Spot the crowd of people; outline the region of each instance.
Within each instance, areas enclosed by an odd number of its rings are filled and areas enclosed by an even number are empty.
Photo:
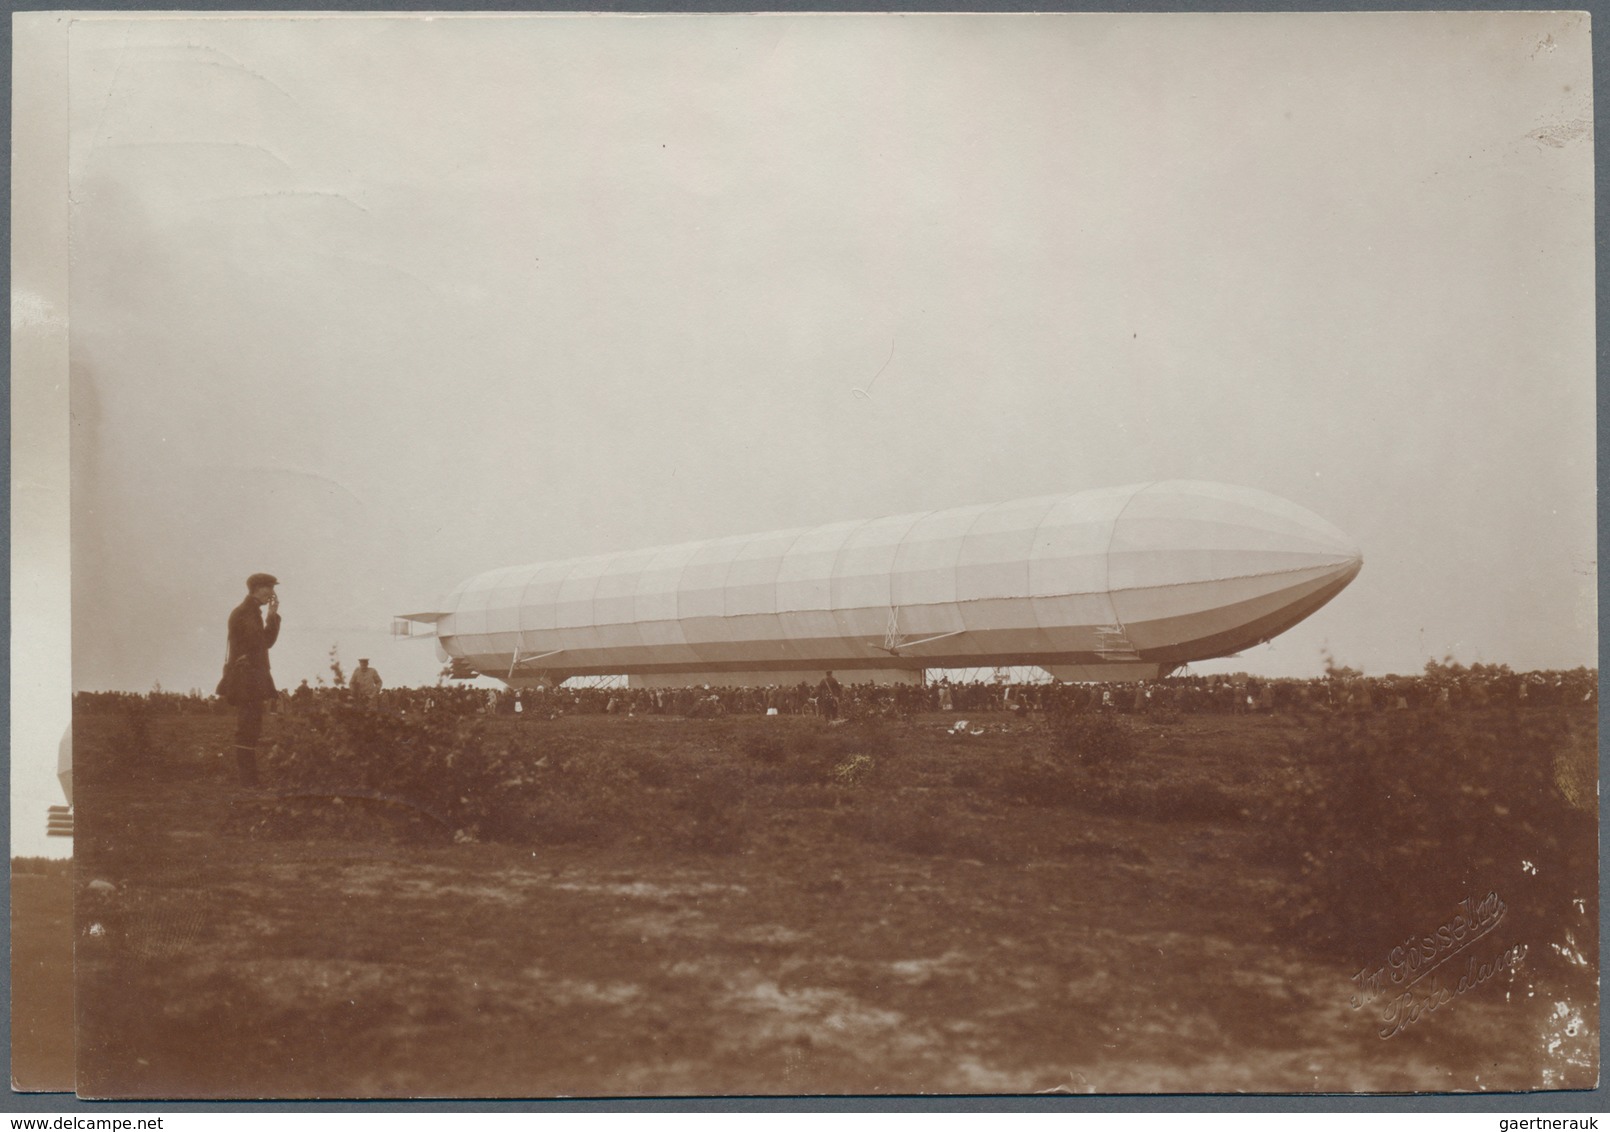
[[[141,719],[150,711],[236,710],[235,756],[242,785],[249,789],[257,784],[256,753],[266,711],[309,714],[334,695],[380,711],[437,716],[500,715],[528,719],[590,714],[700,718],[734,715],[812,715],[830,720],[882,716],[907,717],[935,713],[1018,713],[1099,712],[1172,715],[1211,713],[1240,715],[1281,712],[1362,714],[1386,710],[1449,711],[1507,703],[1516,708],[1596,701],[1597,670],[1515,673],[1503,666],[1428,663],[1423,676],[1370,678],[1327,663],[1327,676],[1313,680],[1264,679],[1247,676],[1182,676],[1133,683],[1081,684],[933,680],[906,684],[843,683],[827,670],[820,680],[764,686],[602,687],[530,686],[489,690],[448,683],[451,667],[435,687],[389,688],[364,657],[348,682],[332,649],[333,686],[313,688],[305,679],[292,691],[281,690],[272,676],[269,654],[281,627],[277,577],[257,572],[246,578],[246,595],[229,615],[226,661],[214,695],[85,693],[75,698],[75,710],[133,709]]]
[[[335,697],[355,698],[392,712],[548,718],[564,715],[652,715],[693,718],[735,715],[910,716],[932,713],[1035,713],[1055,710],[1234,715],[1282,712],[1369,713],[1398,710],[1464,710],[1507,705],[1523,707],[1597,702],[1597,669],[1516,673],[1497,666],[1483,670],[1439,671],[1413,676],[1330,676],[1304,680],[1230,676],[1179,676],[1139,683],[1008,683],[938,679],[922,684],[862,685],[825,674],[819,682],[766,687],[693,686],[665,688],[570,686],[489,689],[458,684],[385,688],[375,674],[342,686],[300,684],[295,690],[278,692],[275,706],[280,712],[308,712]],[[222,699],[200,693],[176,694],[158,690],[145,695],[117,692],[83,692],[74,697],[76,711],[118,711],[137,705],[160,712],[193,713],[228,710]]]

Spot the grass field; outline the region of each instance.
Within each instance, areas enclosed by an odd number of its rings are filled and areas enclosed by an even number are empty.
[[[11,873],[11,1077],[14,1089],[25,1092],[72,1092],[75,1068],[73,1025],[73,895],[71,861],[35,858],[16,862]]]
[[[1053,743],[1042,723],[1002,715],[973,720],[985,734],[951,735],[949,716],[829,728],[815,720],[576,717],[489,725],[531,760],[526,809],[496,832],[447,828],[373,792],[275,792],[242,794],[223,758],[231,722],[225,716],[161,717],[135,728],[111,713],[76,720],[79,1091],[96,1097],[457,1097],[730,1094],[1515,1090],[1591,1087],[1597,1078],[1597,938],[1572,937],[1590,962],[1569,962],[1559,917],[1526,915],[1528,862],[1496,856],[1467,871],[1405,833],[1409,866],[1448,880],[1441,896],[1354,953],[1312,943],[1291,920],[1305,893],[1289,825],[1275,823],[1281,793],[1330,719],[1207,716],[1133,723],[1134,759],[1104,788],[1057,789]],[[1527,954],[1383,1039],[1386,999],[1355,1004],[1355,973],[1380,966],[1392,945],[1446,923],[1460,898],[1498,892],[1515,913],[1443,972],[1525,947]],[[1584,924],[1597,921],[1597,861],[1576,861]],[[1392,832],[1360,827],[1361,851]]]

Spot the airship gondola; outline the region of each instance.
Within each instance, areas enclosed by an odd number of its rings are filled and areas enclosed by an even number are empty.
[[[462,582],[434,611],[401,615],[399,626],[410,635],[435,635],[441,659],[517,686],[595,675],[627,675],[636,684],[777,684],[817,679],[829,668],[852,680],[915,680],[931,668],[1038,666],[1066,680],[1152,679],[1190,662],[1226,656],[1268,640],[1316,611],[1344,588],[1361,569],[1362,554],[1340,530],[1303,508],[1264,491],[1203,482],[1165,481],[492,569]]]

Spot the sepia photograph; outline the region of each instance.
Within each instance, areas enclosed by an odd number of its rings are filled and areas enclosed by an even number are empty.
[[[14,680],[12,887],[17,1034],[12,1083],[103,1100],[1519,1093],[1596,1089],[1599,1076],[1598,684],[1592,55],[1587,12],[1151,14],[31,13],[13,16],[13,592],[19,627],[58,634]]]

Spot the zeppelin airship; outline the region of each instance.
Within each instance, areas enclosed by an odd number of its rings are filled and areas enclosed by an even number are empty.
[[[1323,606],[1357,576],[1363,555],[1346,535],[1308,510],[1260,490],[1202,482],[1166,481],[748,535],[490,570],[463,581],[434,611],[400,615],[399,632],[436,637],[439,654],[460,672],[494,676],[513,686],[551,684],[572,676],[627,675],[632,685],[813,683],[831,669],[848,681],[919,681],[926,669],[1036,665],[1061,680],[1155,680],[1190,662],[1235,654],[1285,631]]]

